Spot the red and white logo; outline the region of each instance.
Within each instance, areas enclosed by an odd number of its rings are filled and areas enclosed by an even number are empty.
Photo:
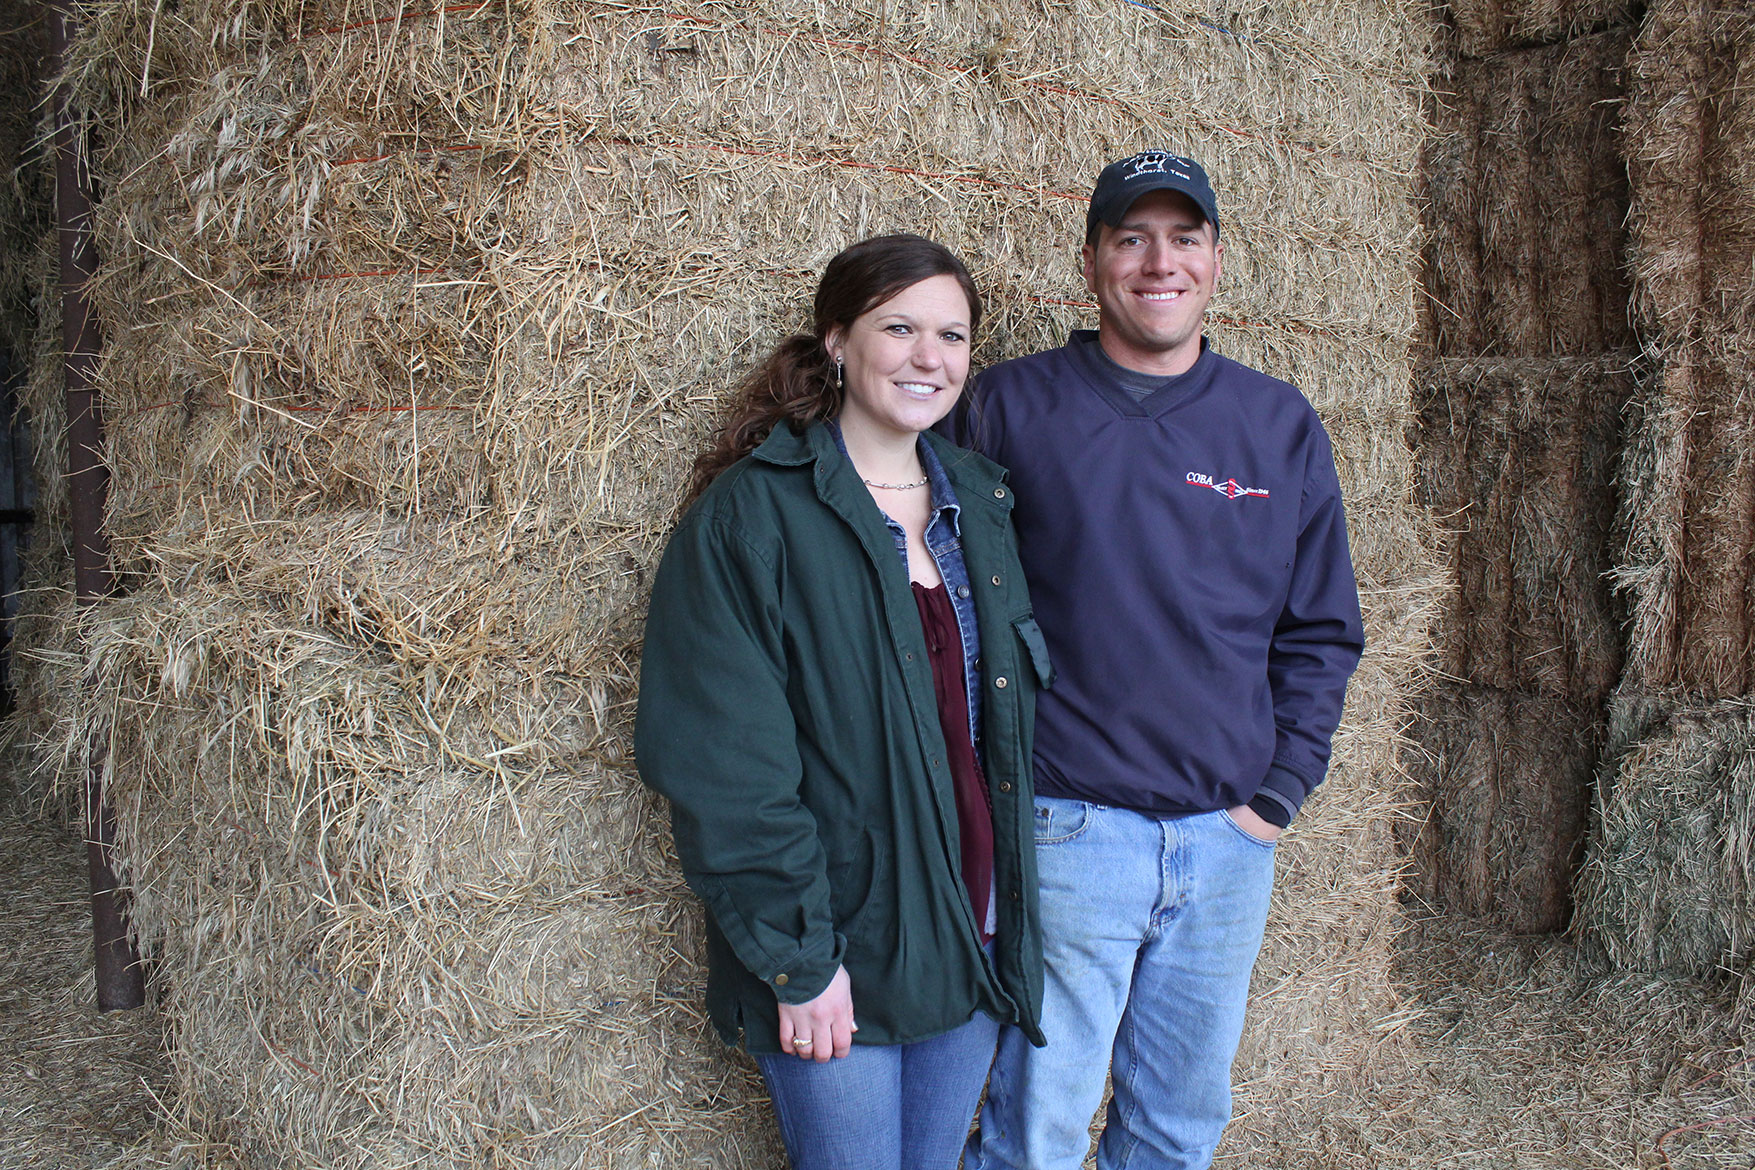
[[[1215,480],[1212,476],[1197,472],[1188,472],[1185,480],[1190,485],[1208,489],[1219,493],[1233,500],[1244,497],[1269,498],[1269,490],[1264,488],[1246,487],[1240,484],[1234,479]]]

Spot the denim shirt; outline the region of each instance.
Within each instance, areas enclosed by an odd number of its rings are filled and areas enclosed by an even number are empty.
[[[971,741],[978,749],[981,742],[981,691],[979,669],[980,644],[971,585],[960,542],[960,505],[940,460],[925,441],[917,441],[917,449],[927,480],[932,502],[924,542],[940,574],[954,611],[962,645]],[[880,508],[906,570],[908,563],[906,530]],[[831,423],[830,430],[843,455],[848,454],[838,425]]]

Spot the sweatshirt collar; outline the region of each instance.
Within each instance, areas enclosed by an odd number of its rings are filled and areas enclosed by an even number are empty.
[[[1209,339],[1203,333],[1199,354],[1194,364],[1183,374],[1165,377],[1158,389],[1139,400],[1120,385],[1090,352],[1101,344],[1098,330],[1072,330],[1064,350],[1074,368],[1086,383],[1120,414],[1138,417],[1157,417],[1209,383],[1217,364],[1217,356],[1211,348]]]

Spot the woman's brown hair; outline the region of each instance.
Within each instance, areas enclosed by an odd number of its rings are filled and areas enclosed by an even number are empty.
[[[815,294],[812,333],[790,335],[740,384],[709,448],[696,459],[685,508],[725,469],[755,449],[783,420],[798,431],[839,414],[845,397],[824,340],[837,327],[843,328],[912,285],[935,276],[950,275],[958,281],[969,302],[971,332],[978,325],[982,308],[980,296],[964,264],[944,246],[916,235],[896,234],[870,238],[841,251],[826,265]]]

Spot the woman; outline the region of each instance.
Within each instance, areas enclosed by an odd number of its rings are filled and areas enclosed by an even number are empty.
[[[677,849],[687,881],[708,906],[709,1012],[728,1044],[741,1038],[763,1072],[794,1168],[893,1167],[952,1170],[1005,1021],[1035,1034],[1041,984],[1029,764],[1034,692],[1048,671],[1045,647],[1030,615],[1009,519],[1012,496],[997,466],[926,431],[952,408],[964,385],[981,302],[964,265],[942,246],[914,236],[884,236],[852,246],[829,262],[816,292],[814,332],[788,338],[746,382],[714,446],[697,463],[694,500],[672,538],[656,577],[643,657],[635,747],[643,780],[671,799]]]

